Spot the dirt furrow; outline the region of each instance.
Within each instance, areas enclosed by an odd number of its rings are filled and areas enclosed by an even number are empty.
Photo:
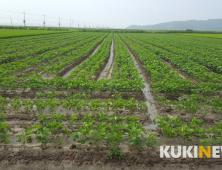
[[[139,74],[139,78],[140,76],[144,81],[145,88],[143,90],[142,88],[143,96],[144,94],[146,100],[145,102],[147,106],[148,112],[147,114],[150,116],[151,121],[153,121],[157,115],[157,109],[155,105],[155,102],[151,93],[151,90],[147,80],[148,80],[147,78],[146,71],[142,69],[143,67],[142,63],[139,59],[138,57],[129,46],[130,45],[126,44],[122,38],[120,39],[123,41],[131,55],[132,59],[133,58],[135,66]],[[156,129],[157,125],[154,125],[153,122],[149,125],[144,127],[147,129]]]
[[[110,79],[111,77],[112,72],[114,63],[114,56],[115,58],[114,54],[115,50],[114,52],[114,42],[112,38],[111,50],[110,51],[110,55],[108,59],[108,61],[105,66],[105,67],[100,74],[97,80],[106,79]]]
[[[175,159],[159,158],[158,147],[153,150],[145,153],[139,152],[124,154],[121,160],[115,159],[107,159],[107,149],[106,147],[99,149],[103,152],[99,152],[94,149],[91,149],[85,146],[80,152],[75,144],[74,144],[64,150],[57,146],[50,148],[46,148],[45,150],[35,149],[32,150],[20,148],[14,151],[8,151],[6,147],[0,154],[0,169],[9,170],[69,170],[73,169],[78,170],[112,170],[116,169],[127,170],[133,170],[137,169],[142,170],[150,170],[171,169],[176,170],[187,169],[194,170],[192,169],[203,170],[217,170],[221,169],[221,159],[208,158],[198,159],[181,159],[183,158]]]
[[[67,91],[55,91],[49,90],[39,91],[35,91],[29,90],[31,91],[14,90],[6,91],[0,90],[2,97],[14,98],[18,96],[19,96],[22,98],[31,99],[36,98],[36,93],[38,93],[43,92],[47,94],[48,93],[56,92],[61,93],[56,97],[61,98],[66,98],[68,94],[69,95],[85,93],[85,91],[74,89],[70,90],[72,91],[65,90]],[[103,91],[102,93],[98,92],[93,92],[89,95],[91,95],[90,99],[95,99],[99,98],[104,99],[113,98],[113,95],[116,94],[121,94],[122,98],[127,100],[131,98],[132,97],[139,101],[144,101],[144,96],[143,98],[142,93],[132,92],[119,92]]]

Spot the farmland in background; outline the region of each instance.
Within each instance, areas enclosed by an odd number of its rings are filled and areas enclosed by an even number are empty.
[[[222,38],[222,34],[199,34],[193,33],[191,34],[187,33],[185,33],[180,35],[184,35],[195,36],[205,37],[216,38]]]
[[[130,166],[145,169],[161,163],[161,168],[168,164],[168,159],[159,159],[159,145],[222,145],[222,52],[222,39],[196,36],[188,36],[184,34],[117,33],[101,32],[80,32],[72,31],[64,33],[56,31],[30,30],[39,33],[55,32],[58,34],[50,34],[0,39],[0,120],[1,160],[0,167],[7,168],[6,162],[12,162],[18,170],[25,163],[29,163],[30,169],[34,169],[41,165],[45,168],[56,168],[56,162],[63,162],[63,166],[68,166],[84,168],[91,166],[98,169],[107,164],[121,167]],[[186,159],[173,159],[171,163],[184,168],[191,166],[194,160],[189,160],[189,166]],[[195,163],[200,164],[207,163],[207,159],[200,159]],[[216,165],[221,162],[210,159],[211,163]],[[25,30],[11,30],[18,33]],[[43,161],[48,161],[46,165]]]
[[[62,31],[46,30],[32,30],[16,29],[0,29],[0,38],[16,37],[25,36],[35,35],[50,34],[57,33],[66,32],[68,31]]]

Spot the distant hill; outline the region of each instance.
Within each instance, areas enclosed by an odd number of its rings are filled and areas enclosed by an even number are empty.
[[[151,30],[184,30],[188,29],[199,30],[203,30],[218,31],[222,31],[222,19],[211,19],[207,20],[196,20],[180,21],[176,21],[163,23],[152,25],[146,25],[144,26],[134,25],[129,26],[125,29],[134,29]]]

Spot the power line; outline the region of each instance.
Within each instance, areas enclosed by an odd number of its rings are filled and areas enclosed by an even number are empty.
[[[48,18],[56,18],[54,19],[58,18],[58,17],[54,17],[46,15],[33,14],[24,12],[11,11],[9,10],[0,9],[0,11],[2,11],[12,13],[23,14],[24,16],[23,23],[25,27],[27,25],[26,16],[28,15],[37,16],[41,17],[39,16],[43,16],[43,22],[44,28],[46,24],[45,19]],[[60,19],[62,20],[66,20],[70,22],[70,28],[71,28],[73,24],[73,27],[74,27],[74,26],[73,22],[74,23],[75,20],[62,18],[59,17],[59,26],[60,28],[61,22],[60,24]],[[76,22],[76,24],[78,28],[81,26],[79,25],[80,23],[84,23],[84,28],[86,28],[87,22],[82,21],[78,21],[78,22],[78,26]],[[11,24],[12,22],[12,18],[10,15]],[[8,18],[6,17],[0,17],[1,18]],[[94,23],[92,27],[93,28],[94,28]],[[89,29],[90,27],[90,22],[89,24]],[[100,24],[95,24],[95,25],[99,25]],[[13,18],[13,19],[17,19],[15,18]],[[103,28],[105,28],[104,25]],[[34,21],[33,19],[32,21]],[[37,21],[36,19],[35,21]],[[96,26],[95,27],[96,29]],[[99,26],[98,27],[99,29]],[[102,26],[101,27],[102,29]],[[107,27],[108,29],[108,26]]]

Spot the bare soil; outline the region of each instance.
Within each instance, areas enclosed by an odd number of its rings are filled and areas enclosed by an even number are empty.
[[[112,40],[112,42],[110,52],[109,58],[105,61],[103,65],[100,69],[100,70],[96,76],[96,80],[105,79],[110,79],[111,77],[112,72],[114,64],[114,59],[115,57],[114,52],[115,54],[114,40]]]

